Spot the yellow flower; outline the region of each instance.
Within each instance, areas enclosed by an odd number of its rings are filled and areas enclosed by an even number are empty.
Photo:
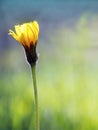
[[[25,23],[21,25],[15,25],[15,32],[11,30],[9,30],[9,35],[10,35],[19,42],[25,47],[31,48],[29,47],[31,46],[35,46],[37,44],[39,32],[39,26],[37,21],[32,21],[34,22]]]
[[[30,65],[35,65],[38,58],[37,56],[36,49],[36,45],[38,40],[39,30],[39,26],[37,22],[38,21],[32,21],[34,22],[25,23],[21,25],[15,25],[15,32],[11,30],[9,30],[9,35],[10,35],[19,42],[23,45],[26,53],[27,61],[28,61]]]

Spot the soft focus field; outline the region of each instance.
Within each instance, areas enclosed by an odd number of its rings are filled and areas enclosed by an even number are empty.
[[[41,130],[98,130],[98,18],[95,14],[92,18],[87,15],[83,14],[77,21],[74,27],[69,27],[61,26],[53,30],[48,31],[45,35],[45,39],[39,39],[37,50],[39,53],[39,58],[37,66],[37,77],[39,97],[40,126]],[[17,42],[13,40],[16,44],[16,46],[6,51],[2,51],[2,53],[0,56],[0,113],[0,130],[34,130],[34,114],[33,93],[32,80],[29,65],[25,62],[25,58],[23,48]]]

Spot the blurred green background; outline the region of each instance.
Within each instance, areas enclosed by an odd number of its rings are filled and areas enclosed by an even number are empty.
[[[32,81],[31,73],[29,65],[27,64],[23,47],[16,41],[12,37],[8,36],[8,30],[13,28],[14,24],[19,24],[30,21],[35,20],[39,21],[40,28],[39,43],[38,41],[37,51],[39,54],[39,58],[37,66],[37,79],[39,99],[40,126],[40,130],[98,130],[98,4],[97,0],[41,0],[0,0],[0,130],[34,130],[34,103]]]

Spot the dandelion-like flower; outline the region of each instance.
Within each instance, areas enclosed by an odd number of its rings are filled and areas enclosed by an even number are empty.
[[[31,64],[29,65],[35,64],[37,59],[36,48],[37,43],[38,39],[39,31],[39,26],[37,21],[32,22],[26,23],[25,23],[21,25],[15,25],[15,32],[11,30],[9,30],[9,35],[10,35],[20,43],[22,44],[25,49],[26,54],[28,62]]]
[[[9,30],[9,35],[10,35],[16,40],[23,45],[24,48],[26,53],[27,59],[27,60],[29,63],[31,67],[32,73],[32,74],[34,89],[35,105],[35,113],[36,123],[35,121],[36,126],[36,130],[39,130],[39,120],[38,105],[38,97],[37,90],[36,75],[36,70],[35,72],[37,58],[36,47],[38,39],[39,31],[39,26],[37,22],[38,21],[34,21],[34,22],[25,23],[21,25],[15,25],[15,32],[11,30]]]

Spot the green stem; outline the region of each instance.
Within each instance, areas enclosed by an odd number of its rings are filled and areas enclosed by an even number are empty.
[[[35,119],[36,117],[35,121],[36,125],[35,123],[36,127],[36,130],[39,130],[39,118],[38,105],[38,94],[37,89],[36,76],[36,65],[33,65],[31,66],[32,72],[33,83],[34,89],[34,94],[35,108]]]

